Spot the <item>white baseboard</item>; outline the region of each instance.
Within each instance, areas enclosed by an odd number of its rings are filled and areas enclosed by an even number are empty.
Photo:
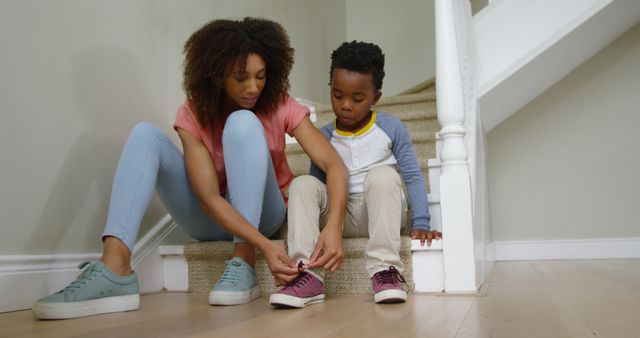
[[[0,312],[5,312],[29,309],[37,299],[46,296],[63,288],[76,278],[79,273],[78,264],[87,261],[95,261],[101,258],[101,253],[85,253],[81,254],[22,255],[8,255],[0,256]],[[144,293],[162,290],[163,286],[164,267],[158,251],[158,246],[162,241],[175,227],[173,220],[167,215],[150,230],[135,246],[132,261],[132,265],[139,277],[140,291]]]
[[[635,237],[633,238],[610,238],[567,240],[527,241],[495,241],[496,257],[496,261],[529,260],[560,260],[583,259],[605,259],[628,258],[640,258],[640,238]]]
[[[102,254],[96,253],[88,254],[68,254],[46,255],[18,255],[0,256],[0,312],[21,310],[30,308],[36,300],[61,289],[75,279],[79,271],[77,267],[81,262],[99,260]]]
[[[159,254],[163,257],[164,269],[164,273],[163,277],[164,283],[164,289],[167,291],[180,291],[184,292],[188,291],[188,263],[184,253],[184,245],[164,245],[159,247]]]
[[[134,268],[150,254],[157,249],[161,242],[175,229],[177,225],[169,214],[167,214],[153,227],[135,244],[133,256],[131,261]]]
[[[476,278],[476,283],[481,289],[492,272],[496,259],[496,246],[495,242],[492,242],[488,244],[484,244],[481,248],[482,252],[482,256],[476,258],[476,263],[477,264],[476,270],[479,274]]]
[[[492,262],[496,260],[496,242],[493,242],[489,244],[485,244],[483,251],[484,256],[483,257],[485,261],[489,261]]]
[[[145,234],[135,245],[132,260],[132,267],[138,276],[140,293],[148,293],[161,291],[165,288],[164,281],[164,265],[163,258],[160,254],[159,247],[162,242],[177,226],[169,214],[167,215]]]

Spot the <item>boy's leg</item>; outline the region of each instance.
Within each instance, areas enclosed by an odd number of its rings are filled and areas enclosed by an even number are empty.
[[[287,239],[289,256],[298,262],[302,261],[304,263],[308,262],[313,251],[320,232],[321,223],[323,225],[328,213],[327,196],[327,190],[326,185],[313,176],[307,175],[297,177],[293,180],[289,188],[288,229]],[[324,269],[319,268],[310,271],[323,282],[325,273]]]
[[[313,251],[320,231],[320,224],[324,224],[327,214],[327,191],[325,185],[313,176],[306,175],[295,178],[289,187],[288,233],[287,237],[289,256],[295,260],[302,263],[308,262]],[[287,284],[277,292],[271,295],[269,304],[279,307],[291,307],[300,308],[310,304],[322,302],[324,298],[324,269],[315,269],[302,272],[295,280]]]
[[[402,224],[404,208],[403,207],[401,178],[394,168],[387,166],[379,166],[370,170],[364,182],[364,194],[368,217],[369,241],[365,249],[366,259],[366,268],[370,278],[372,278],[372,287],[375,294],[375,301],[379,303],[384,302],[400,302],[406,300],[406,292],[401,288],[401,284],[404,280],[401,275],[403,265],[399,254],[401,241],[400,236],[400,229]]]
[[[379,271],[387,269],[392,265],[402,273],[403,265],[399,255],[400,247],[400,230],[402,223],[403,203],[401,178],[394,168],[387,166],[379,166],[370,170],[364,182],[364,195],[368,219],[369,239],[366,249],[366,268],[370,278]]]
[[[348,196],[344,221],[343,238],[350,238],[369,237],[368,220],[367,211],[365,203],[365,199],[363,194],[357,194]]]

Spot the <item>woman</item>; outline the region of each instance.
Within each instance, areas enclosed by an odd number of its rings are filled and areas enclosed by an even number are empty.
[[[326,139],[310,122],[307,110],[286,94],[289,88],[288,76],[293,63],[293,52],[287,34],[279,24],[265,19],[247,18],[241,21],[221,20],[212,21],[194,33],[185,44],[184,89],[188,100],[179,108],[174,126],[182,143],[184,156],[164,133],[150,124],[142,123],[135,127],[124,148],[115,175],[106,227],[103,236],[104,247],[101,261],[87,265],[78,278],[63,290],[37,301],[34,307],[35,317],[48,319],[71,318],[103,313],[134,310],[139,307],[137,278],[130,265],[131,255],[142,217],[155,190],[174,219],[186,233],[198,240],[234,240],[233,258],[228,261],[222,277],[213,286],[209,296],[210,304],[244,304],[260,296],[255,276],[255,247],[263,253],[271,271],[278,283],[290,282],[299,274],[294,262],[289,259],[284,248],[268,239],[282,225],[286,210],[286,190],[293,177],[284,154],[286,132],[296,138],[313,162],[325,172],[328,178],[330,214],[325,233],[318,241],[324,252],[318,263],[333,271],[339,267],[343,253],[341,238],[346,197],[347,175],[342,161]]]

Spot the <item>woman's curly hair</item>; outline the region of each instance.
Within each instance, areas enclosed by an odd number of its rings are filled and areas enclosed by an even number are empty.
[[[334,51],[331,56],[332,61],[330,71],[330,78],[332,78],[333,73],[336,68],[357,72],[363,74],[372,74],[374,84],[377,90],[381,90],[385,74],[384,70],[385,56],[378,45],[371,43],[354,41],[349,42],[345,42]]]
[[[195,111],[199,123],[203,126],[212,126],[218,117],[221,117],[224,97],[223,78],[237,63],[241,69],[245,68],[248,54],[259,54],[266,64],[266,84],[253,109],[256,112],[270,114],[285,98],[290,86],[288,77],[292,67],[294,51],[291,47],[288,35],[281,25],[269,20],[258,18],[245,18],[241,20],[213,20],[191,35],[184,47],[184,75],[183,87],[187,97]]]

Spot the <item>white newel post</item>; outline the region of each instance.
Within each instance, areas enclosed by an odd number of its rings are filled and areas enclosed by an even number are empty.
[[[465,117],[461,62],[456,30],[459,26],[456,21],[456,12],[461,6],[453,3],[461,0],[435,0],[436,44],[436,69],[437,107],[438,119],[442,127],[440,134],[443,140],[440,158],[442,168],[440,183],[443,240],[443,255],[445,275],[445,291],[449,293],[469,293],[477,291],[473,233],[471,185],[465,137],[466,132],[464,127]]]

